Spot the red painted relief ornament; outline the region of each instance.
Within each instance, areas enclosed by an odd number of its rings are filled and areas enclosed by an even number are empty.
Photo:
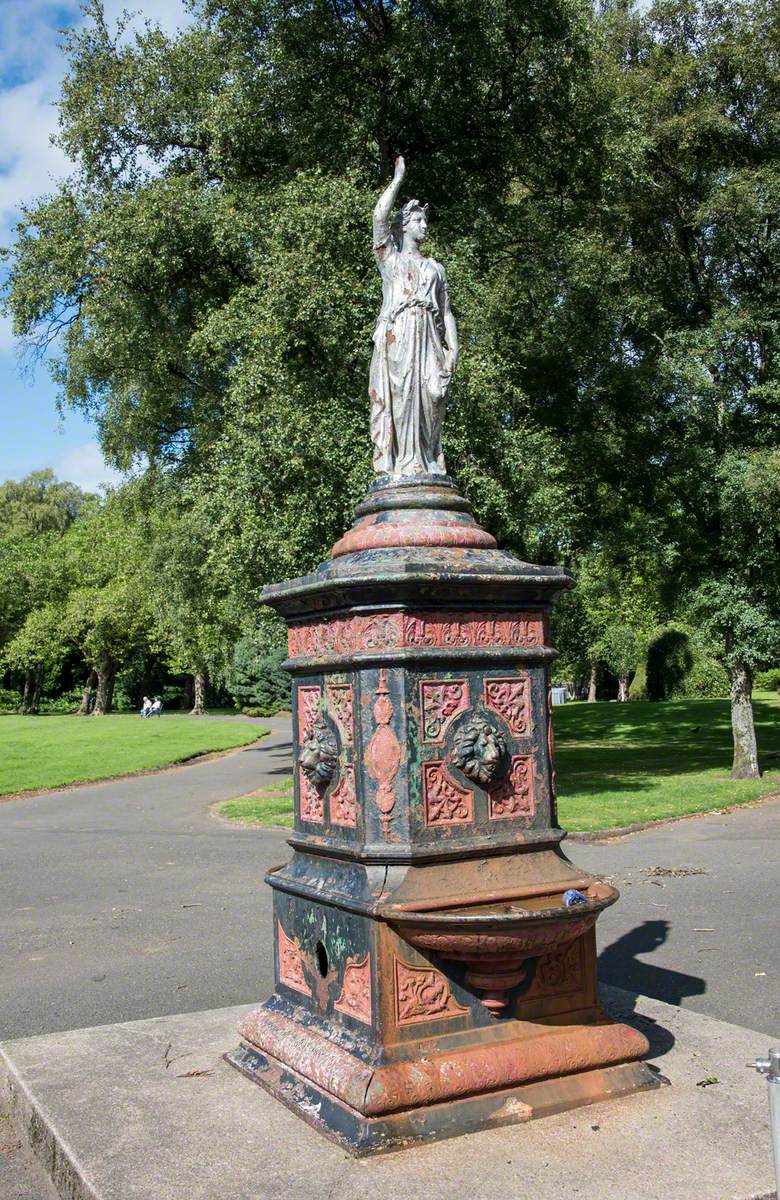
[[[280,922],[277,922],[278,938],[279,972],[279,982],[290,988],[308,996],[312,995],[311,990],[306,981],[303,972],[300,947],[297,941],[288,937],[285,933]]]
[[[514,736],[528,736],[532,733],[530,695],[530,681],[527,673],[509,678],[489,678],[484,680],[484,694],[486,707],[492,710],[505,720]]]
[[[582,940],[578,940],[541,957],[538,962],[533,986],[528,996],[545,995],[562,995],[578,990],[582,985]]]
[[[469,1010],[457,1003],[452,996],[445,976],[435,969],[412,967],[395,957],[395,994],[396,1024],[400,1026],[420,1023],[433,1019],[444,1019],[466,1014]]]
[[[489,817],[494,818],[525,818],[529,823],[535,813],[535,802],[533,792],[533,758],[529,755],[518,755],[512,757],[510,768],[506,778],[489,792]]]
[[[324,797],[314,784],[310,780],[301,768],[299,768],[299,782],[300,814],[301,820],[316,823],[324,823]]]
[[[393,708],[387,685],[386,672],[380,669],[373,714],[377,727],[368,745],[365,756],[366,767],[370,776],[378,784],[375,799],[380,812],[386,838],[396,800],[393,784],[400,766],[402,754],[400,744],[390,724],[393,716]]]
[[[423,793],[426,825],[432,826],[470,823],[473,817],[473,793],[457,785],[448,775],[443,762],[428,762],[423,765]]]
[[[306,739],[316,718],[321,698],[321,688],[317,686],[300,686],[297,693],[298,717],[298,738],[300,744]]]
[[[329,801],[330,819],[332,824],[348,827],[357,827],[357,803],[354,767],[348,764],[343,770],[340,780],[330,795]]]
[[[364,1023],[370,1025],[372,1021],[371,988],[371,972],[370,955],[367,954],[360,962],[355,958],[349,958],[345,967],[341,993],[334,1005],[335,1009]]]
[[[508,646],[524,648],[542,645],[544,632],[542,618],[525,612],[498,617],[477,613],[452,613],[410,614],[393,612],[345,617],[326,617],[304,624],[290,626],[288,633],[289,656],[320,658],[391,649],[418,648],[462,648]]]
[[[442,681],[424,680],[420,684],[420,694],[423,732],[423,740],[430,742],[440,742],[447,726],[455,716],[467,709],[469,702],[467,680]]]
[[[305,685],[297,689],[298,743],[300,749],[310,735],[317,718],[322,694],[319,686]],[[319,791],[300,766],[298,770],[300,816],[302,820],[317,823],[324,823],[324,800]]]
[[[332,684],[327,686],[326,691],[329,707],[339,725],[344,743],[351,746],[354,742],[353,705],[353,691],[351,683],[344,684]]]

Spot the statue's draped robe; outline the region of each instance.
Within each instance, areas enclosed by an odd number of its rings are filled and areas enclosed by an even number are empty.
[[[378,474],[445,474],[441,435],[446,393],[450,380],[443,343],[444,314],[448,307],[445,269],[432,258],[401,253],[395,243],[388,222],[374,220],[374,251],[383,286],[383,300],[374,335],[374,347],[370,371],[371,434],[374,445],[374,469]]]

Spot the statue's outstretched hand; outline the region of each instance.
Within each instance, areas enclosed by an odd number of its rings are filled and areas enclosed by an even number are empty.
[[[395,160],[394,175],[394,183],[400,184],[405,175],[405,162],[403,156],[399,155]]]

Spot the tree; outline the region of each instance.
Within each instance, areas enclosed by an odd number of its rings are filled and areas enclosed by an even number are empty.
[[[588,680],[588,700],[595,703],[600,663],[604,664],[618,678],[618,700],[629,700],[629,678],[638,665],[660,614],[659,586],[662,575],[660,560],[654,556],[651,524],[637,520],[623,530],[623,543],[614,538],[609,550],[603,549],[581,554],[574,565],[577,587],[561,601],[555,619],[556,643],[561,646],[564,666],[573,667],[575,677]]]
[[[629,16],[621,5],[608,13],[615,85],[626,113],[624,179],[611,210],[612,263],[625,253],[617,287],[623,292],[624,337],[632,358],[644,367],[655,447],[651,457],[660,469],[652,509],[660,516],[667,548],[666,608],[672,611],[692,595],[691,611],[709,633],[709,651],[730,669],[736,774],[757,774],[750,695],[752,672],[772,644],[778,567],[777,503],[780,391],[778,356],[780,273],[780,132],[775,117],[780,88],[780,12],[765,0],[661,0],[644,17]]]
[[[111,712],[117,668],[138,649],[156,643],[158,633],[151,607],[144,569],[146,551],[137,527],[130,521],[120,497],[114,495],[85,518],[74,523],[63,542],[69,586],[63,620],[66,635],[82,654],[88,671],[96,674],[96,696],[93,715],[100,716]]]
[[[20,481],[8,481],[0,486],[0,652],[6,647],[5,666],[23,675],[22,712],[37,711],[46,663],[62,659],[59,648],[53,651],[59,635],[54,634],[54,610],[67,589],[61,540],[75,519],[88,511],[93,501],[72,484],[58,482],[50,470],[33,473]],[[36,653],[35,644],[41,638],[41,654]],[[46,610],[45,615],[36,616],[39,607]]]
[[[0,486],[0,541],[12,537],[31,537],[48,532],[63,533],[78,516],[88,499],[79,487],[66,481],[58,481],[50,468],[33,472],[20,481],[8,480]]]
[[[192,676],[193,715],[205,714],[209,678],[223,678],[239,630],[235,615],[231,618],[228,602],[229,592],[219,587],[219,578],[210,569],[209,555],[212,532],[205,524],[187,489],[177,480],[148,473],[140,485],[126,486],[122,499],[145,550],[142,567],[145,588],[157,628],[157,640],[169,668]]]
[[[48,603],[33,610],[3,652],[3,662],[12,669],[22,672],[24,677],[24,689],[19,712],[24,715],[35,714],[39,711],[42,689],[45,673],[57,673],[66,654],[67,640],[63,626],[63,613],[60,604]]]

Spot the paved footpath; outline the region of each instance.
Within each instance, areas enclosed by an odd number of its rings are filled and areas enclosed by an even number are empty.
[[[290,771],[290,721],[272,719],[272,734],[255,745],[227,756],[159,773],[0,804],[0,1040],[88,1026],[252,1003],[272,990],[271,893],[262,881],[265,870],[287,858],[286,831],[245,829],[220,822],[207,811],[210,803],[249,791]],[[600,919],[601,976],[611,983],[762,1032],[755,1050],[762,1051],[768,1038],[780,1039],[780,958],[777,954],[780,904],[780,800],[758,807],[670,824],[604,844],[563,843],[574,861],[610,876],[622,891],[621,900]]]

